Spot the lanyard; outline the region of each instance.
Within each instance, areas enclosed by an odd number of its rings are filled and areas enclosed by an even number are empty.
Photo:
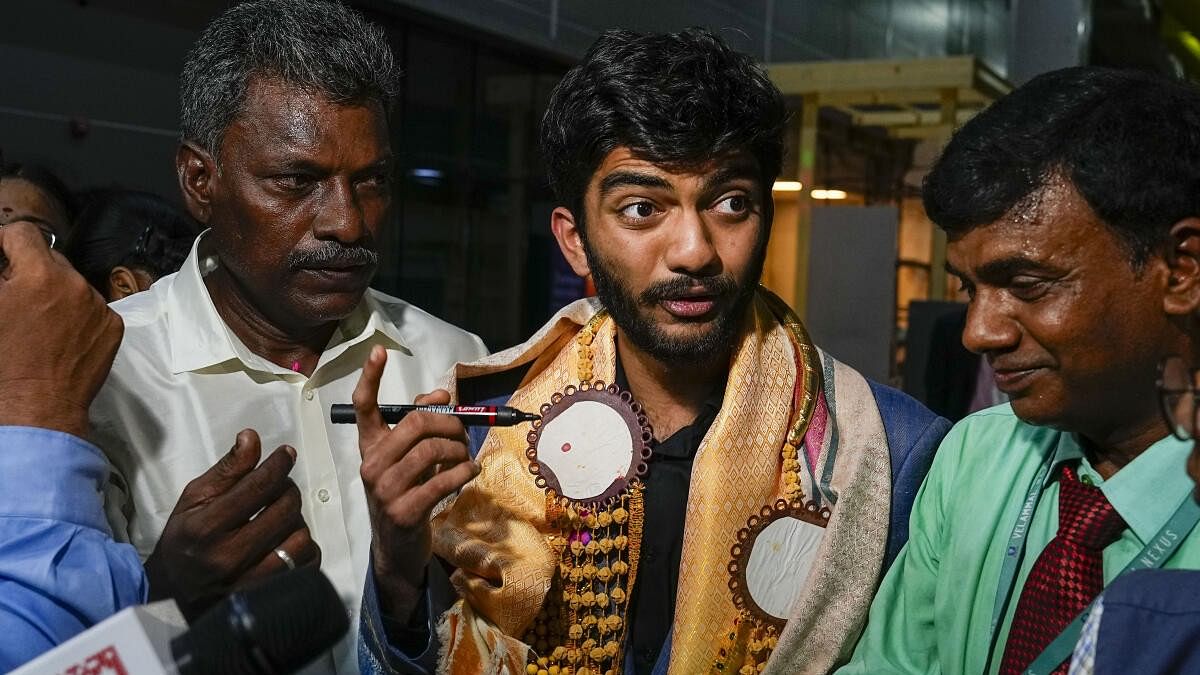
[[[1025,541],[1036,506],[1042,492],[1046,486],[1054,455],[1050,454],[1042,464],[1031,483],[1021,510],[1005,550],[1005,557],[1002,564],[996,599],[991,623],[992,651],[994,650],[1001,620],[1004,616],[1024,551]]]
[[[991,642],[986,673],[994,656],[1000,624],[1007,610],[1025,547],[1028,530],[1038,501],[1047,484],[1053,460],[1053,454],[1040,467],[1032,482],[1005,551],[991,626]],[[1149,542],[1117,576],[1136,570],[1159,568],[1170,558],[1200,519],[1200,506],[1189,492],[1168,521]],[[1088,606],[1046,648],[1024,673],[1031,674],[1050,673],[1069,656],[1075,645],[1091,606]]]

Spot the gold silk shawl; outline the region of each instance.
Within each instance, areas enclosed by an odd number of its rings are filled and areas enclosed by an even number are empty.
[[[761,296],[749,313],[732,363],[722,409],[703,440],[694,460],[687,510],[671,651],[671,675],[708,672],[716,659],[721,637],[732,629],[737,612],[728,589],[730,550],[749,516],[779,497],[781,454],[796,393],[797,359],[789,334]],[[439,631],[442,648],[439,673],[522,673],[531,649],[520,640],[545,600],[558,559],[547,540],[554,532],[547,522],[545,493],[534,484],[526,455],[528,427],[492,428],[478,453],[482,473],[433,517],[434,552],[456,568],[451,581],[462,599],[444,615]],[[815,488],[811,476],[822,476],[825,462],[831,464],[834,486],[867,495],[865,507],[846,509],[863,520],[863,537],[856,536],[854,523],[838,518],[842,502],[834,508],[829,530],[840,522],[840,537],[827,533],[797,609],[817,615],[790,619],[767,668],[778,672],[825,672],[847,657],[863,624],[882,564],[890,502],[890,478],[886,440],[872,396],[862,377],[823,355],[826,375],[849,381],[850,412],[871,431],[860,437],[875,446],[836,450],[837,442],[821,449],[816,466],[807,466],[802,479],[807,499]],[[567,306],[527,343],[475,363],[458,365],[447,384],[453,393],[456,380],[533,363],[509,405],[534,411],[568,385],[578,385],[576,335],[600,307],[593,299]],[[592,344],[593,379],[612,383],[615,371],[615,328],[611,318],[602,323]],[[848,457],[849,470],[837,470]],[[829,407],[838,421],[845,416]],[[814,578],[826,585],[813,589]],[[656,583],[643,577],[634,583]]]

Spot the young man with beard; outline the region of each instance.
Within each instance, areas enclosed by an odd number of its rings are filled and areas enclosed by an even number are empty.
[[[1194,361],[1200,352],[1200,89],[1135,71],[1074,68],[1041,75],[995,103],[958,130],[925,181],[924,198],[929,217],[948,233],[947,266],[970,296],[963,345],[987,358],[1011,403],[969,415],[946,436],[913,508],[910,540],[879,589],[864,636],[844,673],[1065,673],[1083,613],[1103,588],[1129,568],[1194,568],[1200,564],[1200,534],[1191,483],[1181,470],[1191,445],[1170,435],[1156,403],[1155,368],[1170,353]]]
[[[542,146],[559,203],[550,227],[576,274],[593,278],[600,298],[568,305],[528,342],[490,358],[455,368],[448,385],[459,401],[501,403],[545,414],[536,427],[523,424],[470,439],[481,473],[429,522],[428,514],[473,467],[462,428],[454,419],[406,418],[389,431],[375,403],[385,355],[372,352],[355,395],[367,497],[389,526],[377,533],[363,632],[363,668],[427,672],[438,657],[449,672],[636,673],[757,672],[824,672],[846,658],[862,626],[871,595],[894,550],[904,541],[909,500],[948,424],[904,395],[871,383],[813,346],[790,308],[758,285],[772,219],[771,187],[780,170],[786,113],[781,94],[754,63],[704,29],[666,35],[608,31],[556,88],[543,121]],[[769,520],[797,537],[776,542],[781,555],[754,546],[750,531]],[[648,462],[625,466],[640,432],[650,448]],[[596,468],[610,450],[619,461],[615,475]],[[439,443],[409,452],[413,439],[432,437]],[[443,564],[429,564],[434,555],[452,571],[450,593]]]

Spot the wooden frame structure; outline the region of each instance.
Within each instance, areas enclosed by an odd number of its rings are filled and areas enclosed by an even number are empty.
[[[833,61],[767,64],[768,75],[789,100],[789,105],[800,110],[798,142],[793,157],[797,161],[796,174],[805,189],[798,194],[794,235],[779,238],[789,250],[776,252],[794,260],[794,279],[776,290],[803,318],[807,299],[809,246],[812,202],[809,192],[814,186],[819,111],[823,107],[835,108],[849,115],[854,125],[884,127],[895,138],[948,138],[952,130],[1011,89],[1011,85],[977,58],[969,55],[926,59]],[[935,237],[931,261],[937,270],[944,265],[945,237]],[[931,291],[940,296],[944,289],[944,275],[932,274]],[[776,230],[785,223],[776,222]]]

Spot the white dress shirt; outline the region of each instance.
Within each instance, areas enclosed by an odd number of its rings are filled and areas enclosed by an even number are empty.
[[[282,443],[296,448],[297,460],[291,476],[301,491],[303,516],[322,552],[321,567],[342,596],[356,628],[369,556],[371,530],[360,468],[356,426],[329,423],[332,403],[349,403],[362,366],[373,344],[385,345],[389,354],[378,397],[381,403],[411,403],[415,396],[433,389],[456,361],[473,361],[487,353],[480,339],[396,298],[369,289],[359,307],[340,324],[310,378],[277,365],[251,352],[219,317],[202,278],[198,241],[179,273],[162,278],[148,290],[112,304],[125,321],[124,338],[109,377],[90,410],[94,439],[114,467],[105,502],[115,538],[132,543],[143,559],[151,553],[184,487],[230,450],[240,429],[253,428],[261,435],[263,459]],[[353,631],[316,670],[357,673]]]

